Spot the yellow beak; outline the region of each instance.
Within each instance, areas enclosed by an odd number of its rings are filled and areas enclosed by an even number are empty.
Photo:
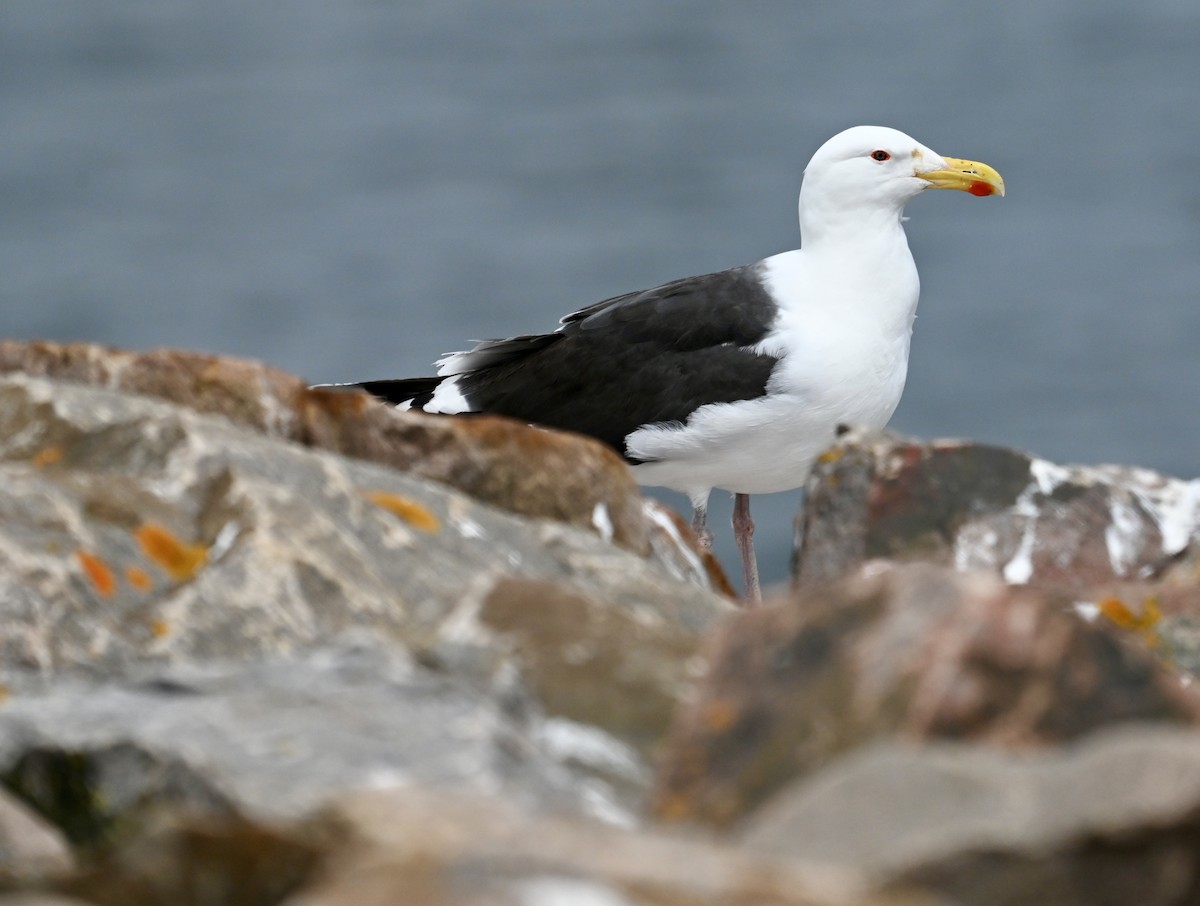
[[[917,174],[922,179],[928,182],[933,189],[953,189],[965,191],[977,196],[1005,195],[1004,181],[997,171],[985,163],[946,157],[946,168]]]

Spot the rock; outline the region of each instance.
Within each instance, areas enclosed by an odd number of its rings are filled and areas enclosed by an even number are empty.
[[[688,521],[675,511],[651,498],[644,498],[643,511],[651,523],[650,542],[653,560],[683,581],[694,581],[697,575],[707,575],[709,587],[732,600],[740,601],[740,595],[734,588],[711,549],[701,549]]]
[[[1079,595],[1073,607],[1083,618],[1093,621],[1111,630],[1121,632],[1132,643],[1140,645],[1171,670],[1190,682],[1200,676],[1200,582],[1183,587],[1165,582],[1149,583],[1118,583],[1101,585]]]
[[[920,885],[965,906],[1038,903],[1159,906],[1198,902],[1200,893],[1200,732],[1173,728],[1131,725],[1100,732],[1063,751],[1018,756],[967,745],[938,744],[919,748],[886,742],[857,752],[787,790],[747,822],[739,838],[748,849],[766,854],[813,860],[864,872],[877,881]]]
[[[4,789],[0,789],[0,883],[36,880],[46,876],[67,872],[74,864],[74,860],[65,839],[55,828]]]
[[[728,846],[669,837],[649,831],[628,831],[558,815],[534,815],[494,796],[465,796],[398,787],[340,799],[313,821],[282,826],[261,826],[176,815],[154,822],[58,886],[65,893],[84,895],[100,906],[175,906],[180,903],[228,906],[360,906],[486,904],[529,906],[544,904],[683,906],[722,903],[774,906],[933,906],[927,899],[901,893],[869,894],[856,874],[800,861],[740,852]]]
[[[722,591],[729,585],[715,560],[708,560],[696,574],[697,545],[688,527],[664,534],[661,520],[647,511],[630,472],[612,450],[589,438],[535,428],[507,419],[494,417],[446,418],[396,410],[359,391],[309,389],[299,378],[256,362],[177,350],[136,353],[92,345],[0,341],[0,372],[32,375],[165,400],[198,413],[216,415],[267,436],[370,461],[451,486],[478,500],[527,517],[557,520],[597,534],[623,548],[661,561],[687,579],[706,583],[705,569]]]
[[[823,456],[811,476],[797,533],[800,540],[793,568],[798,582],[809,584],[842,575],[869,558],[920,560],[994,572],[1010,583],[1026,583],[1086,589],[1099,583],[1156,576],[1200,537],[1200,480],[1185,482],[1139,468],[1111,466],[1059,466],[1015,450],[961,441],[918,442],[891,435],[850,432]]]
[[[531,427],[506,418],[487,416],[449,418],[396,410],[360,392],[316,390],[306,392],[303,403],[307,442],[317,447],[382,464],[454,487],[475,499],[527,517],[557,520],[593,532],[618,546],[642,555],[649,553],[650,524],[642,509],[642,498],[629,470],[616,454],[599,442],[577,435]]]
[[[345,798],[323,816],[326,836],[346,842],[328,861],[322,879],[287,901],[287,906],[324,906],[352,902],[361,906],[379,906],[401,902],[442,903],[483,902],[505,904],[664,904],[753,903],[758,904],[917,903],[921,900],[901,894],[877,897],[866,893],[853,873],[831,871],[804,861],[750,857],[727,847],[648,832],[627,832],[569,818],[531,817],[500,801],[420,794],[409,790]]]
[[[152,400],[27,378],[0,379],[0,584],[6,592],[0,602],[0,667],[114,669],[127,662],[254,657],[312,647],[354,627],[418,648],[465,602],[482,600],[495,583],[511,576],[555,582],[576,593],[614,602],[634,613],[698,630],[729,608],[722,600],[592,536],[560,523],[520,520],[433,483],[367,464],[282,443]]]
[[[1196,735],[1171,735],[1165,724],[1196,725],[1200,697],[1163,663],[1181,653],[1198,577],[1188,485],[1130,474],[1104,488],[1014,453],[931,445],[893,468],[851,441],[828,458],[843,494],[813,494],[807,571],[851,569],[846,579],[806,585],[758,611],[736,612],[679,518],[639,499],[623,464],[594,442],[498,419],[445,419],[397,412],[360,394],[310,390],[296,378],[253,363],[178,352],[126,353],[94,347],[0,343],[0,531],[0,778],[14,801],[0,800],[0,884],[42,902],[323,906],[327,903],[676,904],[915,903],[914,885],[959,902],[1064,902],[1058,893],[1135,898],[1126,881],[1140,871],[1152,904],[1194,895]],[[997,540],[984,572],[956,573],[971,525],[1016,533],[1015,555]],[[647,827],[647,801],[659,817],[745,831],[717,842]],[[877,546],[900,559],[926,554],[946,565],[859,562]],[[1002,583],[1027,552],[1035,586]],[[40,820],[81,849],[74,855],[59,838],[36,836]],[[1104,735],[1111,725],[1137,722],[1139,736]],[[938,516],[932,522],[914,508],[923,494]],[[1075,539],[1057,561],[1044,545]],[[1155,777],[1137,779],[1139,757]]]
[[[632,744],[646,757],[651,756],[691,678],[689,661],[697,652],[696,634],[684,627],[614,607],[586,597],[567,593],[553,584],[510,579],[497,584],[482,603],[476,618],[482,625],[514,648],[522,673],[544,712],[586,725],[603,726],[620,739]]]
[[[82,343],[62,344],[46,341],[0,340],[0,374],[13,373],[47,378],[130,394],[154,397],[203,414],[219,415],[238,425],[277,438],[298,441],[305,435],[302,410],[306,389],[304,382],[295,376],[255,361],[179,350],[164,349],[147,352],[135,352]]]
[[[58,812],[57,824],[77,839],[101,839],[147,803],[162,800],[252,817],[294,816],[349,788],[404,774],[425,783],[505,790],[518,800],[631,822],[649,781],[646,759],[689,681],[689,664],[701,631],[733,608],[727,600],[704,589],[702,567],[684,583],[686,557],[672,566],[645,559],[563,521],[530,520],[482,503],[438,482],[278,439],[152,398],[18,375],[0,378],[0,676],[10,698],[0,713],[0,771],[31,801]]]
[[[874,561],[841,582],[798,590],[792,597],[751,612],[739,613],[716,631],[709,657],[710,667],[695,699],[680,710],[667,743],[656,786],[655,808],[660,817],[726,826],[738,820],[787,784],[870,740],[893,737],[915,740],[969,740],[1001,747],[1022,749],[1069,742],[1110,724],[1136,720],[1194,724],[1200,719],[1200,697],[1143,648],[1131,645],[1102,623],[1089,623],[1074,612],[1071,600],[1039,589],[1009,586],[983,573],[965,574],[926,564],[896,565]]]
[[[61,893],[82,897],[95,906],[278,906],[314,877],[328,841],[322,841],[303,826],[299,828],[258,824],[237,819],[201,816],[160,808],[114,844],[97,851],[73,875],[57,880],[53,886]]]
[[[206,813],[275,822],[302,817],[347,790],[404,782],[481,792],[498,790],[532,807],[574,810],[631,824],[636,793],[622,799],[561,753],[540,737],[552,733],[536,713],[521,713],[522,700],[507,701],[501,689],[488,695],[383,650],[326,648],[310,655],[254,665],[217,664],[148,672],[142,681],[102,682],[58,677],[44,689],[16,689],[0,715],[0,772],[7,786],[38,806],[77,844],[104,841],[145,808],[165,801]],[[624,756],[629,765],[619,780],[642,794],[647,772],[632,751],[593,726],[580,726],[577,734]]]

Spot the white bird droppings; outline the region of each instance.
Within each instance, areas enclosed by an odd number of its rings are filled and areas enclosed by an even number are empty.
[[[518,882],[515,886],[519,906],[633,906],[630,900],[613,888],[595,881],[559,876],[547,876]]]
[[[1145,545],[1145,533],[1142,520],[1136,510],[1127,502],[1119,498],[1114,498],[1110,505],[1110,523],[1105,530],[1105,542],[1112,570],[1118,576],[1126,576],[1139,558]]]
[[[460,537],[468,539],[478,539],[484,537],[484,529],[478,523],[468,518],[464,518],[455,522],[454,526]]]
[[[607,506],[602,501],[595,504],[592,515],[592,523],[602,538],[607,542],[612,542],[614,535],[614,527],[609,514]]]

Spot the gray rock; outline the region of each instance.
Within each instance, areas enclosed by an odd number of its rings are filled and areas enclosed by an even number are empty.
[[[74,866],[74,859],[66,842],[61,833],[6,790],[0,789],[0,881],[27,881],[65,872]]]
[[[494,904],[498,906],[704,906],[718,903],[763,906],[933,906],[928,897],[870,893],[856,874],[812,864],[743,852],[727,845],[672,837],[649,830],[621,830],[574,816],[534,814],[503,797],[409,788],[374,791],[341,798],[309,822],[269,825],[194,815],[162,814],[90,859],[85,867],[55,884],[54,889],[105,906],[334,906],[361,906]]]
[[[518,519],[437,485],[372,465],[271,440],[150,399],[28,378],[9,377],[0,382],[0,611],[0,667],[58,668],[81,665],[110,670],[130,661],[255,656],[305,648],[355,626],[410,640],[432,633],[461,601],[484,594],[495,580],[514,575],[555,581],[629,609],[699,628],[728,608],[724,602],[597,538],[559,523]],[[163,525],[168,550],[147,552],[145,526]],[[152,589],[130,580],[131,568],[152,579]],[[176,553],[197,563],[171,566]],[[89,573],[80,557],[98,565]]]
[[[156,401],[34,379],[10,377],[0,381],[0,586],[0,667],[114,669],[131,662],[248,657],[284,653],[323,643],[350,628],[367,629],[411,646],[431,637],[462,602],[482,598],[496,581],[513,576],[553,581],[650,619],[701,628],[729,607],[715,595],[682,584],[649,564],[590,535],[558,523],[518,519],[434,484],[372,465],[273,441]],[[163,525],[166,550],[147,551],[145,526]],[[176,554],[197,562],[172,566]]]
[[[612,906],[694,906],[717,903],[774,905],[917,906],[923,898],[869,894],[858,875],[799,860],[766,858],[712,842],[683,839],[652,831],[622,831],[566,816],[531,816],[507,803],[484,797],[447,796],[412,790],[349,797],[331,806],[316,825],[342,845],[327,856],[325,875],[287,901],[287,906],[328,906],[352,902],[359,906],[420,902],[432,905],[481,902],[521,906],[540,904],[590,904]]]
[[[1016,450],[962,441],[916,441],[889,434],[849,433],[821,458],[810,479],[797,533],[798,541],[794,567],[797,581],[810,584],[841,575],[870,558],[931,561],[968,569],[992,571],[1009,582],[1088,588],[1098,583],[1155,576],[1200,537],[1200,481],[1182,481],[1136,467],[1057,465]]]
[[[965,745],[938,744],[920,748],[892,743],[877,745],[849,756],[780,795],[747,822],[738,838],[752,851],[814,860],[864,871],[877,880],[925,884],[963,904],[1075,903],[1084,904],[1180,904],[1197,902],[1200,883],[1200,735],[1194,731],[1133,725],[1101,732],[1064,751],[1017,756]]]
[[[521,422],[498,417],[447,418],[397,410],[360,391],[310,389],[299,378],[255,361],[172,349],[135,352],[93,345],[0,340],[0,374],[14,373],[159,399],[196,413],[217,416],[253,433],[376,463],[453,487],[470,497],[522,516],[563,522],[605,538],[620,547],[660,563],[690,581],[711,584],[732,597],[732,591],[715,559],[699,554],[694,536],[686,525],[670,526],[647,509],[628,468],[608,446],[583,436],[534,428]]]
[[[586,777],[553,746],[553,730],[501,694],[486,695],[384,650],[362,648],[326,649],[288,660],[256,664],[179,667],[147,674],[141,682],[91,682],[61,677],[41,688],[17,688],[0,715],[0,770],[9,785],[44,808],[77,842],[103,839],[122,819],[158,801],[182,804],[201,811],[269,821],[298,818],[348,790],[411,784],[482,792],[499,790],[532,806],[579,811],[630,824],[630,803],[617,801],[608,788]],[[628,784],[644,785],[646,778],[636,756],[595,728],[578,729],[599,745],[626,758]]]
[[[67,802],[58,826],[87,839],[155,797],[260,817],[298,814],[342,790],[392,779],[508,789],[518,798],[628,821],[649,780],[646,762],[689,678],[689,663],[702,629],[732,609],[729,601],[602,537],[564,522],[524,518],[473,499],[441,483],[278,439],[147,397],[12,374],[0,380],[0,674],[12,697],[0,716],[0,765],[30,799],[53,806],[64,775],[80,781],[104,805],[71,817],[79,802]],[[566,674],[590,695],[563,695],[553,679]]]
[[[1134,643],[1106,621],[1087,622],[1074,611],[1072,599],[1033,587],[1007,585],[986,572],[965,573],[929,564],[874,561],[836,582],[794,589],[790,597],[734,616],[713,633],[707,672],[696,693],[678,711],[660,757],[655,802],[660,817],[726,826],[736,822],[787,784],[871,740],[887,737],[911,740],[968,740],[1011,749],[1026,749],[1070,742],[1123,721],[1200,725],[1200,694],[1143,645]]]
[[[531,816],[508,803],[485,797],[448,796],[408,790],[348,797],[327,810],[316,824],[341,845],[327,856],[325,875],[287,901],[287,906],[322,906],[351,902],[356,904],[485,902],[521,906],[556,903],[638,906],[698,906],[703,903],[808,904],[857,904],[861,906],[920,902],[903,897],[869,895],[857,875],[798,860],[765,858],[711,842],[681,839],[652,831],[622,831],[566,816]]]

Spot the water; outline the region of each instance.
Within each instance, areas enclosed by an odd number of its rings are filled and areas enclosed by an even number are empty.
[[[320,0],[108,0],[5,0],[0,7],[0,334],[137,347],[180,346],[260,358],[318,381],[426,373],[431,359],[474,338],[551,329],[561,313],[610,295],[749,261],[795,246],[795,197],[803,163],[827,136],[857,122],[897,126],[944,154],[985,160],[1002,171],[1010,193],[1002,200],[933,192],[910,205],[909,236],[924,282],[907,392],[892,425],[920,436],[961,436],[1024,448],[1058,461],[1135,463],[1189,478],[1199,472],[1200,302],[1200,5],[1191,0],[1020,0],[976,8],[919,0],[898,4],[657,3],[502,0]],[[768,581],[784,578],[796,493],[756,500],[760,557]],[[722,527],[729,505],[714,498],[713,526]]]

